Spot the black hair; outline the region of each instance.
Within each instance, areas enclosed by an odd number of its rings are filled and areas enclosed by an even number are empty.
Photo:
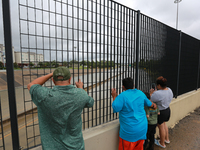
[[[150,94],[148,92],[144,92],[144,93],[149,100],[150,98]]]
[[[126,78],[122,80],[122,85],[127,89],[133,89],[134,84],[133,79],[129,77],[130,78]]]
[[[167,87],[167,79],[162,76],[161,76],[157,78],[156,83],[156,84],[161,86],[163,88]]]

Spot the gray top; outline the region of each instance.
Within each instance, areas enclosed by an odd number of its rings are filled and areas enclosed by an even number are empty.
[[[151,96],[151,101],[156,103],[159,109],[159,110],[163,110],[168,108],[170,104],[172,99],[173,99],[173,94],[172,90],[168,87],[167,86],[168,90],[158,90],[154,92]]]

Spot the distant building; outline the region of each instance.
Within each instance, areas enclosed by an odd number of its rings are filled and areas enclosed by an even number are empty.
[[[20,64],[28,65],[30,61],[31,62],[34,64],[38,64],[39,62],[43,62],[44,60],[43,54],[38,54],[31,52],[24,52],[20,53],[22,52],[16,52],[15,50],[15,59],[17,64],[22,65]]]
[[[1,45],[0,43],[0,60],[1,62],[6,64],[6,57],[5,54],[6,56],[5,52],[5,48],[2,43]],[[14,51],[14,47],[12,47],[13,57],[13,62],[15,62]]]
[[[14,51],[14,47],[12,47],[13,57],[13,63],[17,63],[19,65],[23,65],[21,66],[28,65],[29,65],[29,62],[33,62],[32,63],[37,65],[39,62],[43,62],[44,61],[44,57],[43,54],[38,54],[31,52],[22,52]],[[6,64],[5,48],[2,43],[1,45],[0,43],[0,61],[5,64]]]

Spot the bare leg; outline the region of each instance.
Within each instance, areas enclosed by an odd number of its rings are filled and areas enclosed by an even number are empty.
[[[168,141],[169,141],[168,126],[167,128],[167,126],[165,122],[162,124],[164,124],[165,134],[165,140]]]
[[[164,144],[165,140],[165,126],[163,122],[160,126],[158,123],[159,132],[160,136],[160,144],[163,146],[165,146],[165,142]]]

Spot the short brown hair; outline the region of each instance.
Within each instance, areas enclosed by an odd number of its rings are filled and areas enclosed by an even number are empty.
[[[167,79],[162,76],[161,76],[157,78],[156,83],[158,85],[159,85],[164,88],[165,87],[167,86]]]

